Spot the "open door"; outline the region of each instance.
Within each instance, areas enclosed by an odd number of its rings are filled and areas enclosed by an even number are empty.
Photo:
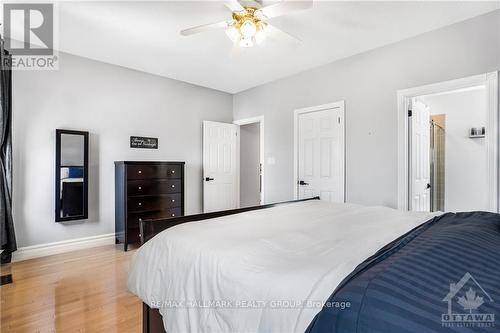
[[[411,124],[411,159],[410,163],[411,189],[410,210],[415,211],[430,211],[430,191],[431,187],[430,180],[430,112],[429,107],[416,99],[412,99],[412,108],[410,120]]]
[[[203,121],[203,208],[204,212],[208,212],[232,209],[238,208],[239,204],[238,177],[239,160],[238,149],[238,142],[237,138],[240,126],[232,124],[209,121]]]

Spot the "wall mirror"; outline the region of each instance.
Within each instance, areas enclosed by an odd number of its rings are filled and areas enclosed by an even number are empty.
[[[55,221],[58,222],[87,219],[88,217],[88,132],[80,131],[56,129],[56,162],[55,199]]]

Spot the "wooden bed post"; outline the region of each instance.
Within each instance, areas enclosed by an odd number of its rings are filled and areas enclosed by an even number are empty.
[[[149,311],[150,309],[148,305],[144,303],[142,303],[143,312],[142,317],[142,331],[143,333],[147,333],[150,332],[149,317]]]
[[[143,303],[143,325],[142,323],[143,329],[143,333],[166,333],[166,330],[164,328],[162,315],[160,314],[159,309],[151,309],[147,304]]]

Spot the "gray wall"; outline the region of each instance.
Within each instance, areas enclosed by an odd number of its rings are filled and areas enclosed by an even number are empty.
[[[61,53],[59,71],[16,71],[13,76],[13,166],[14,170],[13,207],[18,247],[103,234],[114,232],[114,160],[177,160],[186,161],[186,213],[202,212],[202,120],[232,121],[232,95],[83,58]],[[89,218],[86,222],[54,223],[54,196],[55,128],[85,130],[90,132],[89,207]],[[159,150],[129,149],[129,135],[159,137]]]
[[[244,207],[249,206],[260,205],[260,123],[251,123],[253,124],[242,125],[240,128],[240,206]]]
[[[370,205],[397,206],[397,90],[493,71],[500,69],[500,10],[428,33],[391,45],[345,59],[239,93],[234,98],[234,118],[239,119],[261,115],[265,115],[265,158],[274,157],[277,164],[266,165],[265,186],[266,203],[291,199],[293,195],[292,181],[293,177],[293,113],[295,109],[323,104],[342,100],[346,100],[346,201]]]

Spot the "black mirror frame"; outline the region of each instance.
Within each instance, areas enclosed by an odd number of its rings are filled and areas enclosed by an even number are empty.
[[[72,130],[56,129],[56,145],[55,168],[56,166],[55,175],[55,222],[61,222],[77,220],[83,220],[88,219],[88,176],[89,136],[89,132]],[[67,217],[61,217],[60,210],[61,212],[60,188],[61,184],[60,179],[61,174],[60,170],[61,166],[61,134],[83,135],[84,139],[84,173],[83,196],[84,200],[83,207],[83,215]]]

